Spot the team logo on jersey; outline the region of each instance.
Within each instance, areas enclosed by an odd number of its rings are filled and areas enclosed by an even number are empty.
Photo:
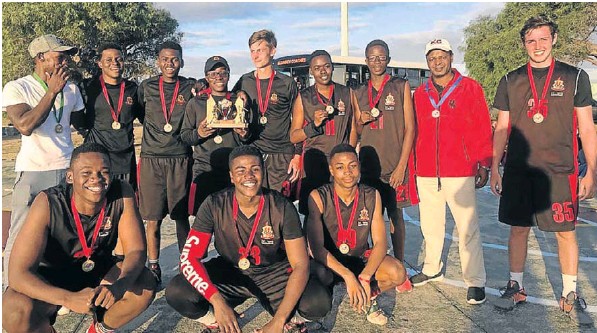
[[[357,224],[359,227],[362,226],[367,226],[369,225],[369,221],[370,219],[368,209],[367,211],[366,207],[362,207],[364,208],[360,211],[358,221],[357,219]]]
[[[449,101],[449,105],[451,109],[454,109],[456,107],[455,102],[455,100],[453,99]]]
[[[128,105],[133,105],[133,98],[131,96],[127,96],[126,103]]]
[[[109,235],[112,225],[110,216],[107,217],[103,219],[105,220],[102,222],[102,226],[100,228],[99,237],[104,237],[108,235]]]
[[[272,93],[271,97],[270,98],[270,102],[273,104],[277,104],[279,100],[277,95],[276,93]]]
[[[559,92],[561,92],[565,90],[564,82],[562,81],[560,77],[557,77],[559,78],[555,80],[552,86],[551,90]]]
[[[262,228],[261,237],[261,243],[264,245],[273,245],[274,243],[274,234],[273,229],[271,225],[266,225]]]
[[[176,103],[178,105],[184,105],[186,101],[185,100],[184,96],[181,94],[179,94],[177,98]]]
[[[346,111],[346,107],[344,102],[340,99],[338,103],[337,102],[338,115],[342,116],[345,115]]]
[[[390,93],[388,93],[387,97],[386,95],[385,104],[387,106],[394,106],[395,104],[395,100],[392,94]]]

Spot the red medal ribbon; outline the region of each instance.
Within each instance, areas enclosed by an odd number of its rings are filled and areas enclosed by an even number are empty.
[[[118,123],[119,119],[119,116],[121,112],[123,104],[125,91],[125,84],[124,80],[121,81],[119,95],[117,110],[115,110],[110,102],[110,99],[106,86],[103,76],[102,77],[101,75],[99,80],[101,85],[102,91],[106,101],[109,106],[113,121]]]
[[[170,122],[170,118],[173,112],[178,94],[179,91],[180,81],[177,79],[174,91],[170,105],[170,108],[169,113],[166,108],[166,103],[164,93],[164,83],[163,78],[164,77],[160,76],[159,81],[159,85],[160,99],[162,107],[163,114],[167,124],[168,123]]]
[[[264,116],[268,107],[270,95],[272,87],[275,74],[276,73],[273,69],[269,79],[265,100],[262,99],[260,80],[257,73],[255,73],[256,80],[257,96],[259,106],[259,110],[262,116]]]
[[[553,73],[555,65],[555,61],[556,60],[552,59],[543,89],[541,99],[538,99],[538,96],[532,70],[530,63],[527,64],[527,73],[530,83],[531,89],[533,96],[534,104],[532,108],[527,111],[527,117],[532,118],[534,114],[539,113],[546,119],[548,112],[548,102],[546,98],[547,92],[549,90],[549,86]]]
[[[320,98],[320,93],[315,88],[316,92],[316,96],[320,104],[321,104],[326,108],[328,107],[331,102],[333,107],[333,102],[334,84],[331,84],[329,91],[329,94],[328,103],[324,103],[321,97]],[[331,136],[335,135],[335,123],[333,118],[327,120],[325,126],[325,135]]]
[[[101,226],[103,222],[107,201],[105,198],[101,208],[92,237],[91,244],[88,246],[79,214],[75,204],[74,195],[71,198],[71,210],[75,223],[77,230],[77,234],[82,247],[82,251],[76,253],[73,257],[78,258],[84,255],[88,260],[91,257]]]
[[[383,80],[379,90],[376,96],[374,101],[373,96],[373,84],[371,80],[368,81],[368,92],[369,106],[372,110],[378,103],[383,93],[384,88],[386,84],[390,79],[390,75],[386,74]],[[379,125],[374,121],[370,123],[370,129],[383,129],[383,113],[378,117]]]
[[[341,213],[338,195],[334,189],[334,202],[337,218],[338,228],[337,247],[344,243],[348,243],[348,244],[352,250],[356,245],[356,231],[352,229],[352,227],[354,220],[359,200],[359,191],[357,187],[353,201],[353,206],[350,215],[348,224],[346,229],[344,229]]]
[[[249,256],[253,257],[257,265],[261,264],[260,263],[260,249],[256,246],[252,246],[256,232],[260,219],[262,215],[265,200],[263,195],[261,195],[258,208],[255,217],[249,238],[246,247],[239,247],[239,253],[241,256],[240,260],[246,258]],[[233,195],[233,217],[239,243],[242,245],[242,242],[238,226],[238,214],[239,206],[237,201],[235,195]]]

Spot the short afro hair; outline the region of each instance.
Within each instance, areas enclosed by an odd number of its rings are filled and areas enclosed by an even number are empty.
[[[341,153],[350,153],[354,154],[357,158],[358,160],[358,155],[354,147],[350,145],[345,143],[342,143],[337,145],[331,150],[330,157],[330,162],[334,155]]]
[[[384,48],[387,56],[390,56],[390,53],[389,48],[386,42],[382,40],[378,39],[376,39],[368,43],[365,49],[365,56],[367,56],[369,49],[375,46],[380,46]]]
[[[263,157],[262,154],[258,148],[252,146],[244,145],[243,146],[239,146],[234,148],[231,152],[229,156],[229,169],[232,165],[232,161],[237,158],[243,156],[254,156],[258,158],[261,166],[263,167],[264,163]]]
[[[99,153],[105,155],[110,161],[109,151],[102,144],[92,142],[88,142],[81,145],[74,149],[71,156],[70,165],[72,168],[73,164],[79,156],[84,153]]]

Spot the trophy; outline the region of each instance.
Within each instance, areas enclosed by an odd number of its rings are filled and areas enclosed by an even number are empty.
[[[207,127],[212,128],[247,128],[248,124],[246,120],[243,99],[237,98],[235,104],[227,98],[225,98],[217,102],[214,99],[211,95],[207,101],[207,120]]]

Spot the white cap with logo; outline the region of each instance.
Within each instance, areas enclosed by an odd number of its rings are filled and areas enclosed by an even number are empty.
[[[451,52],[452,50],[450,43],[445,39],[435,39],[426,44],[425,51],[425,55],[427,55],[430,51],[435,50],[442,50],[447,52]]]

